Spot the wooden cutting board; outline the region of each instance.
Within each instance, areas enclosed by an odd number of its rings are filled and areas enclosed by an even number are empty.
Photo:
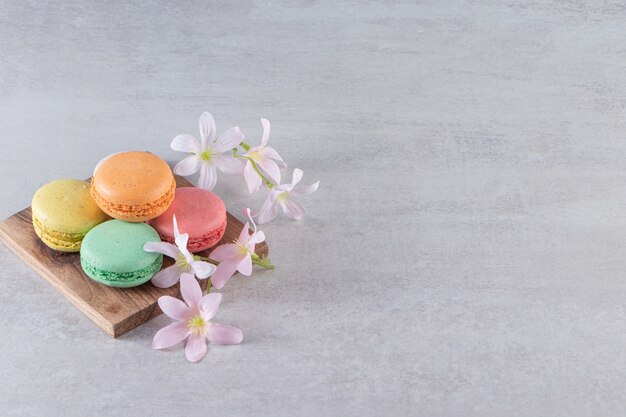
[[[90,279],[82,270],[78,253],[65,253],[52,250],[40,241],[33,229],[31,211],[30,207],[17,213],[0,223],[0,238],[7,246],[60,292],[82,312],[112,337],[118,337],[162,313],[156,302],[160,296],[168,295],[180,298],[179,285],[166,289],[161,289],[154,286],[149,282],[137,287],[124,289],[105,286]],[[243,226],[242,222],[227,212],[227,226],[224,236],[219,244],[230,242],[237,238]],[[267,256],[269,251],[267,244],[264,242],[256,246],[255,251],[259,256]],[[177,187],[193,186],[187,179],[176,176]],[[163,268],[173,265],[173,260],[164,256]],[[207,257],[211,249],[197,254]],[[208,280],[200,280],[201,287],[205,288]]]

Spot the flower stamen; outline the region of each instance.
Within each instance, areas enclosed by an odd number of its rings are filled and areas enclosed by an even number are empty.
[[[244,245],[236,238],[233,242],[237,247],[239,251],[240,251],[242,255],[246,255],[249,253],[249,249]]]
[[[184,254],[180,253],[179,253],[176,258],[175,264],[180,270],[185,272],[190,270],[192,266],[188,263],[186,258],[185,258]]]
[[[288,200],[289,196],[289,192],[287,191],[285,191],[281,193],[276,197],[276,201],[280,203],[280,202],[284,202]]]
[[[205,327],[207,323],[202,316],[198,315],[188,320],[187,325],[191,333],[196,334],[203,334],[205,330]]]
[[[199,154],[199,159],[207,163],[211,161],[213,157],[213,153],[209,150],[211,149],[208,149]]]
[[[261,162],[262,158],[262,155],[260,150],[256,150],[258,151],[251,151],[247,153],[247,155],[248,157],[256,162]]]

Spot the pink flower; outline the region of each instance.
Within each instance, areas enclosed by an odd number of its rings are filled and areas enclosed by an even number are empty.
[[[243,341],[243,334],[241,330],[231,326],[209,322],[218,311],[222,296],[220,293],[212,293],[202,296],[202,291],[198,283],[192,274],[186,273],[180,277],[180,286],[181,294],[185,302],[170,296],[163,296],[159,298],[158,303],[164,314],[178,321],[161,329],[155,334],[152,344],[152,349],[162,349],[170,347],[186,339],[185,350],[186,358],[191,362],[198,362],[207,354],[207,342],[220,345],[239,344]]]
[[[276,184],[280,184],[281,175],[279,166],[277,162],[285,168],[287,167],[280,155],[272,148],[267,145],[269,139],[270,129],[270,122],[266,119],[262,118],[263,132],[261,145],[250,148],[244,156],[254,161]],[[248,160],[243,171],[245,180],[250,193],[257,192],[263,181],[254,168],[252,162]]]
[[[170,146],[173,150],[192,154],[175,165],[173,170],[176,175],[189,176],[200,170],[198,186],[209,191],[213,189],[217,181],[216,168],[227,174],[242,175],[243,163],[232,156],[232,149],[238,147],[244,137],[238,126],[228,130],[215,140],[216,131],[215,122],[211,114],[207,112],[203,112],[199,119],[200,143],[192,135],[184,134],[176,136],[172,141]]]
[[[296,168],[294,171],[291,184],[284,184],[273,187],[270,191],[257,216],[259,224],[267,223],[277,217],[279,206],[285,215],[291,219],[298,220],[306,213],[304,207],[297,202],[293,197],[311,194],[317,190],[319,185],[319,181],[313,184],[306,186],[297,186],[303,176],[302,170]]]
[[[161,253],[176,260],[175,264],[168,267],[160,271],[152,278],[151,282],[156,286],[160,288],[168,288],[177,283],[183,273],[191,272],[201,279],[206,279],[214,273],[216,268],[213,264],[204,261],[198,260],[196,256],[192,255],[187,248],[189,234],[180,234],[175,216],[173,216],[173,221],[175,240],[176,245],[166,242],[149,242],[144,245],[144,251]]]
[[[246,276],[250,276],[252,272],[253,257],[258,260],[258,256],[254,253],[255,245],[264,241],[266,237],[262,231],[257,231],[256,225],[250,215],[250,209],[245,209],[254,229],[253,234],[249,235],[249,224],[247,221],[242,229],[238,238],[232,243],[221,245],[212,251],[209,257],[214,260],[219,262],[216,270],[212,276],[211,281],[212,285],[220,290],[237,271]]]

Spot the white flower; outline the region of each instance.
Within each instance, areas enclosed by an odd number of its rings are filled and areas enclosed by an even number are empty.
[[[173,171],[176,175],[189,176],[200,170],[198,186],[209,191],[213,189],[217,181],[216,167],[226,174],[241,175],[243,168],[243,162],[232,156],[232,150],[238,146],[243,140],[244,136],[238,127],[231,128],[215,139],[216,130],[214,119],[210,113],[205,112],[199,117],[200,143],[192,135],[184,134],[176,136],[172,141],[170,146],[173,150],[192,154],[176,164]]]
[[[185,355],[190,362],[198,362],[207,354],[207,342],[220,345],[230,345],[242,343],[244,333],[239,329],[231,326],[210,322],[217,312],[223,295],[219,293],[211,293],[203,296],[201,288],[193,275],[186,273],[181,277],[180,292],[185,302],[170,296],[162,296],[157,300],[162,311],[168,316],[176,320],[176,322],[164,327],[155,334],[152,344],[153,349],[164,349],[175,345],[185,339]]]
[[[319,185],[319,181],[313,184],[306,186],[295,187],[301,181],[303,174],[302,170],[296,168],[293,173],[292,182],[273,187],[270,191],[258,214],[258,223],[263,224],[273,220],[278,214],[278,208],[280,207],[285,215],[290,218],[296,220],[300,219],[305,213],[304,207],[294,200],[294,196],[308,195],[316,191]]]
[[[219,262],[216,270],[211,279],[212,286],[220,290],[237,271],[246,276],[250,276],[252,272],[253,256],[258,257],[254,252],[255,246],[265,240],[264,232],[258,231],[256,225],[252,219],[249,209],[244,210],[253,226],[253,232],[251,236],[249,233],[249,224],[247,221],[242,229],[238,238],[232,243],[222,244],[211,252],[210,258]]]
[[[270,122],[266,119],[262,118],[263,132],[261,145],[250,148],[244,156],[246,156],[257,164],[276,184],[280,184],[281,176],[279,164],[286,169],[286,164],[278,153],[272,148],[267,145],[270,133]],[[244,170],[244,177],[250,193],[257,192],[263,181],[254,168],[252,162],[247,160]]]
[[[192,273],[200,279],[205,279],[212,275],[216,269],[214,265],[208,262],[198,260],[188,251],[187,246],[189,234],[180,234],[177,224],[176,217],[173,217],[175,240],[176,245],[166,242],[149,242],[144,245],[144,251],[149,252],[158,252],[175,259],[176,263],[160,271],[152,278],[151,282],[156,286],[160,288],[166,288],[170,287],[178,282],[182,274],[187,273]]]

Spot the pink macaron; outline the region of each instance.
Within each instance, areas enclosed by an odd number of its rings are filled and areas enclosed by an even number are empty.
[[[215,194],[200,188],[191,187],[176,188],[174,200],[167,210],[158,217],[148,222],[159,234],[164,241],[174,243],[173,217],[175,214],[180,234],[189,234],[188,249],[192,252],[200,252],[217,244],[224,235],[227,223],[225,206],[222,200]]]

